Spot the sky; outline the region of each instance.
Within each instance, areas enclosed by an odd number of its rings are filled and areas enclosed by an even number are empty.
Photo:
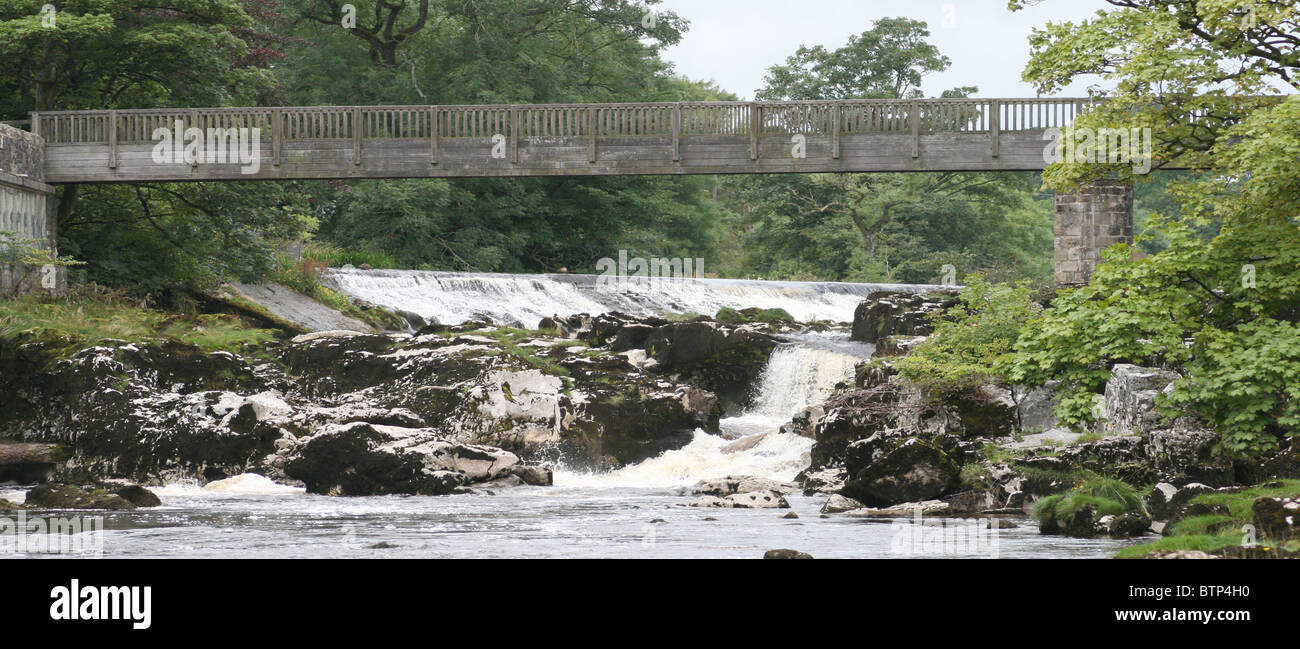
[[[1047,0],[1015,13],[1007,10],[1007,0],[666,0],[654,9],[672,11],[692,23],[681,43],[665,50],[665,58],[675,64],[677,72],[694,79],[713,79],[723,88],[749,100],[762,85],[768,67],[784,62],[800,45],[822,45],[832,50],[846,44],[849,36],[868,30],[874,20],[886,17],[907,17],[929,23],[932,43],[953,62],[947,71],[927,76],[922,86],[927,97],[935,97],[948,88],[973,85],[979,89],[975,96],[997,98],[1038,96],[1033,88],[1019,78],[1029,56],[1028,37],[1032,29],[1048,22],[1080,21],[1111,5],[1101,0]],[[1102,82],[1097,77],[1079,80],[1054,96],[1084,97],[1089,85]]]

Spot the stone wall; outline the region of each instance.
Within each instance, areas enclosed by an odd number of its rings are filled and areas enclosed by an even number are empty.
[[[0,232],[13,232],[18,238],[35,240],[45,247],[55,249],[57,235],[54,213],[54,188],[42,182],[44,162],[44,142],[40,137],[0,123]],[[0,293],[9,293],[18,279],[14,269],[0,263]],[[61,270],[53,275],[56,289],[63,285],[65,274]],[[37,282],[41,281],[38,272],[31,280]]]
[[[1058,286],[1075,286],[1087,283],[1093,271],[1101,260],[1100,251],[1116,243],[1131,243],[1133,235],[1133,187],[1131,183],[1117,180],[1097,180],[1083,187],[1075,194],[1057,194],[1055,198],[1055,248],[1054,267],[1055,281]]]

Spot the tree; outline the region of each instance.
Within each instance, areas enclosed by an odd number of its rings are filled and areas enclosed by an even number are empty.
[[[1050,25],[1035,37],[1035,55],[1025,73],[1045,88],[1067,83],[1078,75],[1100,71],[1117,82],[1112,111],[1091,118],[1093,124],[1118,123],[1124,107],[1161,130],[1164,155],[1184,155],[1209,166],[1208,173],[1170,186],[1181,213],[1151,214],[1147,227],[1168,245],[1160,253],[1134,260],[1127,245],[1108,250],[1088,286],[1062,293],[1018,341],[1011,377],[1034,385],[1060,379],[1063,391],[1058,412],[1065,422],[1080,425],[1091,420],[1091,405],[1117,362],[1169,368],[1182,376],[1159,405],[1167,414],[1196,417],[1222,435],[1222,449],[1235,455],[1270,451],[1300,427],[1300,223],[1300,100],[1247,101],[1231,94],[1261,92],[1269,79],[1293,85],[1300,68],[1294,51],[1297,10],[1291,3],[1255,2],[1255,24],[1245,23],[1247,2],[1111,2],[1118,7],[1081,26]],[[1097,172],[1082,165],[1061,165],[1052,181],[1068,185]]]
[[[1189,2],[1182,0],[1107,0],[1116,8],[1079,23],[1050,23],[1030,36],[1031,58],[1022,75],[1042,93],[1051,93],[1086,75],[1097,75],[1114,87],[1098,89],[1098,97],[1108,100],[1075,122],[1077,126],[1099,128],[1151,127],[1154,138],[1153,159],[1156,166],[1176,159],[1189,166],[1208,167],[1215,161],[1207,156],[1224,133],[1260,107],[1276,104],[1278,88],[1300,89],[1296,71],[1300,63],[1300,8],[1291,0],[1224,0]],[[1068,161],[1050,166],[1044,178],[1051,187],[1068,190],[1089,179],[1109,175],[1132,176],[1132,169],[1120,165],[1075,164]],[[1010,0],[1009,8],[1019,11],[1025,0]]]
[[[952,62],[926,39],[930,36],[926,23],[905,18],[886,18],[875,22],[871,29],[851,37],[845,47],[829,50],[822,46],[802,46],[782,65],[770,67],[764,86],[755,96],[762,100],[896,98],[924,96],[920,87],[924,74],[946,70]]]
[[[1007,216],[1034,207],[1026,176],[967,173],[914,174],[862,173],[750,178],[737,181],[736,209],[748,217],[754,246],[751,269],[764,276],[796,276],[806,279],[937,282],[944,264],[953,263],[968,272],[983,268],[1004,277],[1012,266],[1022,273],[1033,273],[1009,258],[1022,256],[1005,249],[976,254],[981,239],[991,238],[992,221],[1008,224]],[[925,23],[904,18],[885,18],[840,48],[802,47],[782,65],[771,67],[759,99],[798,99],[902,98],[920,95],[924,74],[945,70],[951,62],[925,39],[930,35]],[[928,230],[936,221],[959,222],[963,220],[979,221],[982,229],[954,239]],[[965,96],[975,88],[957,88],[944,92],[944,96]],[[1046,231],[1033,245],[1035,254],[1043,254]],[[948,228],[946,234],[964,232],[964,227]],[[1022,237],[1009,238],[1020,244]]]

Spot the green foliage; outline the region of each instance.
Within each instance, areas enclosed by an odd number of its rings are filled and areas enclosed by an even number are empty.
[[[1025,324],[1041,310],[1027,285],[990,284],[979,274],[967,276],[959,295],[959,302],[935,320],[934,334],[916,346],[911,354],[896,361],[895,366],[901,375],[920,386],[929,399],[941,400],[975,389],[992,382],[1004,382],[1005,365],[1010,361],[1016,340]]]
[[[257,281],[276,269],[276,250],[285,243],[296,240],[315,226],[305,197],[295,183],[192,183],[82,186],[75,192],[76,209],[60,221],[60,249],[87,261],[85,268],[72,274],[71,280],[125,287],[136,296],[150,295],[162,303],[179,303],[187,292],[211,290],[227,279]]]
[[[1300,356],[1296,324],[1300,317],[1300,220],[1295,209],[1300,191],[1300,175],[1289,161],[1300,158],[1300,101],[1293,99],[1257,112],[1227,132],[1228,138],[1212,149],[1219,166],[1214,176],[1174,188],[1185,212],[1181,220],[1153,215],[1150,229],[1169,243],[1167,249],[1156,255],[1134,261],[1127,246],[1112,247],[1087,287],[1064,292],[1021,338],[1010,377],[1035,386],[1053,378],[1062,380],[1064,390],[1058,413],[1066,424],[1081,425],[1091,418],[1092,395],[1099,392],[1116,362],[1175,368],[1184,376],[1162,405],[1169,414],[1194,414],[1223,434],[1225,450],[1244,454],[1267,449],[1300,423],[1295,403]],[[1219,233],[1206,243],[1201,229],[1214,218],[1222,223]]]
[[[11,294],[15,294],[25,287],[29,287],[32,276],[44,267],[65,268],[84,264],[68,256],[59,256],[36,240],[20,237],[13,231],[0,231],[0,267],[7,271],[8,275],[12,280]]]
[[[1151,127],[1155,136],[1153,155],[1155,164],[1176,159],[1197,168],[1215,164],[1213,149],[1231,127],[1273,99],[1254,100],[1249,97],[1277,93],[1279,87],[1296,87],[1297,62],[1293,35],[1300,26],[1300,7],[1289,0],[1216,0],[1208,2],[1185,2],[1181,0],[1138,0],[1078,22],[1050,23],[1030,34],[1031,58],[1022,75],[1043,94],[1052,94],[1079,78],[1097,75],[1113,90],[1106,95],[1111,101],[1080,117],[1074,125],[1092,127]],[[1068,161],[1051,165],[1044,175],[1047,184],[1055,188],[1069,188],[1084,180],[1117,173],[1126,178],[1134,173],[1129,165],[1076,164]],[[1019,10],[1025,4],[1023,0],[1010,0],[1010,9]]]

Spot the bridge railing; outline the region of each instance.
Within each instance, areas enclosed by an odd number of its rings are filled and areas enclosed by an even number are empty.
[[[349,106],[159,109],[33,113],[33,128],[51,144],[153,143],[156,129],[258,128],[264,139],[294,140],[379,139],[414,139],[506,136],[511,137],[605,137],[806,134],[852,134],[890,132],[932,133],[946,132],[967,133],[1014,132],[1066,126],[1091,106],[1089,99],[953,99],[730,102],[442,106]]]

